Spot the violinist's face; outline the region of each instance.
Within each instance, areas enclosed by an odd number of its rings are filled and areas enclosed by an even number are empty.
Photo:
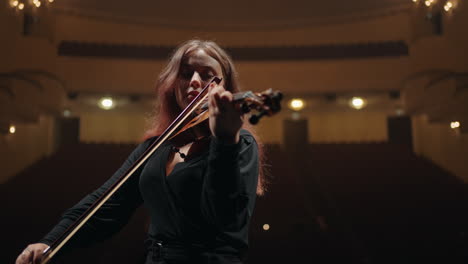
[[[184,109],[198,94],[211,79],[216,76],[224,79],[222,68],[218,61],[211,57],[203,50],[199,49],[188,55],[186,59],[182,61],[178,77],[180,85],[175,91],[177,103],[181,109]]]

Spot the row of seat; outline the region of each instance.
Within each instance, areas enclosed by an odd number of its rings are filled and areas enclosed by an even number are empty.
[[[311,144],[296,150],[277,145],[265,145],[266,161],[264,167],[270,183],[266,194],[258,198],[251,225],[249,263],[271,263],[298,262],[304,259],[321,263],[335,263],[340,260],[349,263],[415,263],[437,259],[446,263],[456,263],[466,259],[462,249],[467,243],[468,230],[465,224],[468,219],[466,185],[457,178],[429,161],[414,155],[407,147],[383,143],[347,144]],[[55,224],[62,211],[78,201],[81,197],[101,185],[120,165],[131,152],[136,145],[90,144],[79,144],[61,149],[52,156],[39,161],[0,187],[0,198],[4,203],[0,231],[9,242],[0,253],[0,263],[12,263],[14,257],[27,243],[37,240]],[[115,263],[135,262],[142,255],[141,248],[133,246],[143,243],[147,218],[146,212],[139,210],[130,224],[112,240],[93,248],[73,252],[66,259],[67,263],[80,263],[89,258]],[[263,229],[263,224],[270,224],[268,232]]]

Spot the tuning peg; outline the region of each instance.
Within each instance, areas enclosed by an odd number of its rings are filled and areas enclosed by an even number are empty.
[[[250,112],[251,110],[248,104],[244,102],[244,103],[241,104],[240,108],[241,112],[245,114],[246,113]]]
[[[263,110],[265,111],[262,111],[256,115],[251,115],[250,119],[249,117],[249,122],[253,125],[257,124],[262,117],[267,114],[267,111]]]

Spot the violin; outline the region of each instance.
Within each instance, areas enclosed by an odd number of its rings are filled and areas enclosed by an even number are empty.
[[[44,250],[41,264],[47,264],[52,258],[105,203],[146,161],[162,144],[169,140],[172,140],[183,133],[207,120],[209,116],[209,111],[207,102],[208,94],[208,87],[214,82],[218,84],[223,80],[218,77],[214,77],[192,101],[167,128],[159,137],[157,137],[145,151],[129,169],[93,204],[79,217],[77,221],[68,228],[61,237]],[[254,125],[258,123],[263,116],[271,116],[280,111],[281,107],[280,102],[283,96],[280,92],[269,89],[267,91],[260,93],[247,92],[237,93],[233,95],[233,102],[243,114],[250,113],[249,122]]]
[[[244,114],[250,113],[249,122],[250,124],[255,125],[259,122],[262,117],[267,116],[271,116],[280,111],[281,110],[281,106],[280,102],[282,98],[282,94],[277,91],[273,91],[271,88],[261,93],[254,93],[251,91],[237,93],[233,94],[233,99],[232,103]],[[182,135],[191,128],[195,127],[205,121],[209,118],[208,104],[207,99],[208,95],[207,91],[210,84],[214,82],[218,84],[221,82],[221,78],[215,76],[202,91],[193,99],[194,104],[194,113],[198,113],[188,122],[186,122],[184,126],[176,133],[170,137],[170,140],[174,140],[177,136]],[[192,106],[190,105],[186,109]]]

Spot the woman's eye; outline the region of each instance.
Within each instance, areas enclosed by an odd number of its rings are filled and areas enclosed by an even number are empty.
[[[203,80],[211,80],[214,76],[214,75],[210,73],[208,74],[202,74],[201,76]]]
[[[191,79],[193,75],[193,71],[188,70],[185,70],[181,71],[181,76],[185,79]]]
[[[187,80],[189,80],[193,78],[195,72],[194,70],[190,70],[186,69],[188,70],[181,70],[180,75],[183,78]],[[201,72],[200,74],[199,72],[199,76],[203,81],[207,81],[212,79],[215,75],[211,72]]]

